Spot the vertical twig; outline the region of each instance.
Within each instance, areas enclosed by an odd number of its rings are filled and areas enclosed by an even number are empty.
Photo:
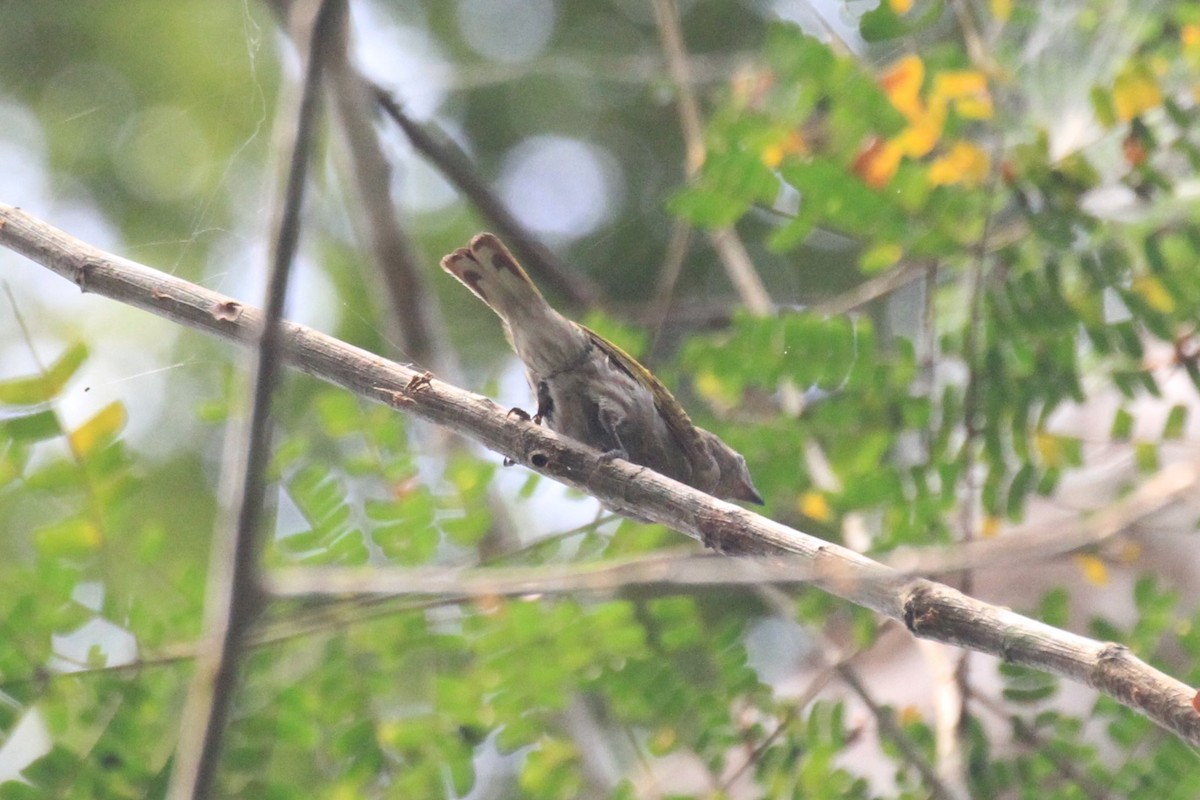
[[[668,68],[677,93],[680,122],[686,150],[686,169],[689,177],[693,176],[703,163],[705,156],[703,125],[690,74],[687,54],[674,0],[653,0],[653,7]],[[736,230],[730,227],[714,230],[709,234],[710,240],[743,304],[756,316],[766,316],[773,312],[773,304]]]
[[[681,273],[690,243],[692,227],[682,219],[677,219],[673,225],[670,239],[651,305],[646,316],[652,331],[651,341],[647,352],[653,352],[658,342],[671,305],[671,298]]]
[[[391,166],[387,160],[374,127],[374,98],[362,77],[351,64],[348,54],[349,18],[342,19],[342,29],[336,32],[326,73],[332,110],[339,124],[358,202],[359,227],[367,241],[388,300],[388,322],[399,334],[404,358],[454,379],[444,360],[449,358],[449,350],[438,346],[439,329],[444,329],[420,265],[420,258],[401,221],[401,214],[390,194]]]
[[[850,664],[844,662],[835,665],[834,669],[838,676],[867,707],[876,720],[881,736],[891,741],[896,745],[905,761],[919,772],[932,797],[942,800],[963,800],[968,797],[965,792],[957,791],[943,781],[935,771],[913,741],[896,722],[891,711],[882,707],[874,698],[859,678],[857,672]]]
[[[976,68],[990,73],[996,71],[996,65],[989,55],[971,9],[967,3],[962,0],[953,0],[950,4],[952,10],[959,25],[969,60]]]
[[[981,384],[984,379],[981,369],[983,346],[983,299],[985,290],[989,239],[993,215],[992,207],[997,187],[997,174],[994,166],[987,192],[988,206],[980,236],[973,249],[971,266],[968,276],[968,316],[963,357],[969,367],[963,405],[965,440],[962,447],[964,494],[959,515],[960,541],[969,542],[977,538],[977,528],[981,520],[980,493],[976,473],[981,432],[979,425]],[[945,686],[943,691],[935,695],[938,720],[935,724],[939,772],[943,780],[966,787],[966,763],[963,750],[968,710],[970,654],[963,651],[950,656],[956,659],[952,675],[953,686]],[[967,569],[960,577],[960,590],[969,593],[973,587],[973,573]],[[996,164],[999,159],[994,157],[991,163]]]
[[[372,85],[354,68],[348,55],[349,17],[338,33],[336,50],[331,53],[327,72],[333,108],[344,135],[361,213],[361,224],[371,248],[378,272],[390,297],[390,318],[398,326],[405,358],[433,370],[450,382],[460,382],[460,369],[446,336],[446,326],[433,299],[415,247],[402,222],[402,211],[390,195],[390,168],[374,125],[376,99]],[[481,556],[514,548],[519,540],[500,492],[491,486],[488,491],[488,505],[494,522],[489,534],[478,544]],[[421,432],[452,452],[466,452],[467,440],[433,426],[422,426]]]
[[[170,796],[179,800],[211,797],[235,689],[243,639],[264,603],[258,571],[267,464],[270,456],[271,399],[281,366],[282,315],[290,269],[297,248],[306,171],[311,148],[320,74],[330,32],[345,11],[345,0],[320,0],[309,46],[293,141],[282,152],[290,151],[281,207],[273,226],[265,320],[252,359],[251,411],[247,425],[228,441],[226,464],[222,478],[225,515],[233,517],[216,533],[206,596],[204,649],[199,653],[184,712]]]

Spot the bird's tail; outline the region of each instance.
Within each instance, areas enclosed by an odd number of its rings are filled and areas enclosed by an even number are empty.
[[[507,322],[520,321],[524,316],[548,309],[549,305],[533,282],[499,238],[490,233],[481,233],[472,238],[468,247],[458,249],[441,259],[441,267],[455,277]]]
[[[474,237],[466,248],[460,248],[441,259],[441,267],[456,278],[495,312],[505,324],[506,332],[518,356],[536,373],[543,375],[549,374],[576,362],[586,345],[586,337],[579,328],[552,308],[526,273],[499,238],[490,233],[480,233]]]

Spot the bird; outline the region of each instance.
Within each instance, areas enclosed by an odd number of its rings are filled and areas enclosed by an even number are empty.
[[[620,458],[648,468],[718,498],[762,505],[763,499],[753,483],[744,457],[713,433],[695,425],[681,405],[655,375],[617,345],[554,309],[497,235],[484,232],[472,237],[467,247],[457,249],[440,260],[441,267],[458,280],[500,317],[509,344],[526,367],[526,375],[538,406],[533,421],[598,450],[605,459]]]

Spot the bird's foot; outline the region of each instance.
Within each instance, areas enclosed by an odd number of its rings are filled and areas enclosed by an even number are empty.
[[[603,452],[599,457],[600,464],[605,464],[610,463],[616,459],[628,460],[628,453],[626,450],[619,448],[615,448]]]

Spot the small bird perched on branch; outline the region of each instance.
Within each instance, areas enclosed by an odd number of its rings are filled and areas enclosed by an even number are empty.
[[[570,320],[553,309],[502,242],[491,233],[479,233],[464,247],[442,258],[441,267],[460,281],[500,317],[508,340],[526,368],[528,381],[538,400],[535,421],[603,452],[606,458],[618,457],[643,466],[722,499],[764,503],[752,482],[744,458],[714,434],[695,425],[675,398],[651,372],[614,344],[589,329]]]

